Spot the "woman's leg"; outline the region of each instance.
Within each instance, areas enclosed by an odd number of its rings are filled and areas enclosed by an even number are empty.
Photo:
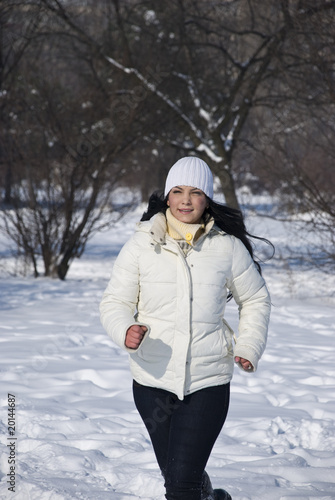
[[[201,494],[202,475],[214,444],[223,426],[227,415],[229,404],[229,384],[207,388],[196,392],[186,397],[181,403],[179,408],[173,413],[170,426],[170,436],[166,469],[166,498],[170,500],[200,500]]]
[[[159,389],[143,386],[134,382],[133,388],[135,404],[149,432],[158,463],[165,478],[166,498],[170,500],[200,500],[202,476],[206,464],[213,446],[222,428],[227,414],[229,403],[229,384],[204,389],[187,396],[182,402],[172,393]]]
[[[170,425],[172,415],[180,402],[176,395],[164,390],[141,385],[134,381],[133,384],[133,393],[135,405],[149,433],[158,464],[164,477],[166,468],[168,451],[170,436]]]

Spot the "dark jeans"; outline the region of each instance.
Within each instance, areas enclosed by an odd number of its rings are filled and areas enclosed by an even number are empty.
[[[227,415],[229,404],[230,384],[206,388],[186,396],[182,402],[173,393],[160,389],[143,386],[134,381],[133,390],[135,404],[148,430],[159,466],[165,479],[166,496],[167,500],[201,500],[202,475],[214,444],[223,426]]]

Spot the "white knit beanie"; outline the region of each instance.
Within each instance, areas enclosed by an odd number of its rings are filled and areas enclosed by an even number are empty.
[[[191,186],[202,190],[209,198],[213,199],[213,176],[211,171],[207,164],[202,160],[196,157],[184,157],[177,161],[170,169],[166,179],[164,196],[166,197],[172,188],[176,186]]]

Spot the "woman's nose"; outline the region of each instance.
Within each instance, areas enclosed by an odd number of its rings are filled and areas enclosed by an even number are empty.
[[[182,200],[183,204],[188,205],[192,202],[191,201],[190,195],[185,193]]]

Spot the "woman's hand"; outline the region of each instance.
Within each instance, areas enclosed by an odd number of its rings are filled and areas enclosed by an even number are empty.
[[[132,326],[128,328],[126,335],[125,344],[127,348],[136,349],[138,348],[140,344],[147,329],[145,326],[137,325],[132,325]]]
[[[248,371],[253,369],[253,367],[252,363],[248,360],[244,358],[241,358],[236,356],[235,358],[235,362],[240,364],[245,371]]]

